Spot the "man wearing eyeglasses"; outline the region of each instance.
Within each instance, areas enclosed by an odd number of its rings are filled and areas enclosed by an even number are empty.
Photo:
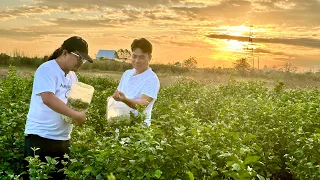
[[[125,71],[120,81],[118,88],[114,93],[112,97],[117,101],[120,101],[124,103],[132,109],[133,113],[137,114],[137,105],[141,105],[146,107],[144,112],[147,116],[144,122],[149,126],[151,125],[151,113],[154,103],[157,98],[158,93],[160,88],[160,83],[158,78],[156,74],[152,70],[149,66],[149,64],[152,58],[152,44],[148,40],[144,38],[135,39],[131,45],[132,54],[131,58],[131,62],[133,69]]]
[[[58,157],[60,162],[63,159],[64,154],[69,154],[69,140],[73,125],[63,120],[62,115],[67,116],[74,120],[75,124],[78,125],[85,123],[86,119],[86,111],[79,112],[67,106],[67,96],[72,84],[78,81],[76,74],[73,72],[78,70],[85,61],[93,62],[88,53],[88,43],[80,37],[74,36],[64,41],[64,43],[50,56],[48,61],[39,66],[35,73],[29,111],[25,127],[25,149],[24,151],[25,157],[30,156],[35,156],[32,147],[41,148],[35,152],[39,156],[40,160],[46,162],[45,156],[48,156],[53,158]],[[64,179],[65,175],[62,172],[50,174],[53,179]],[[57,167],[59,169],[63,168],[63,164],[59,163]],[[24,175],[23,179],[29,179],[28,175]],[[24,168],[27,170],[27,161]]]

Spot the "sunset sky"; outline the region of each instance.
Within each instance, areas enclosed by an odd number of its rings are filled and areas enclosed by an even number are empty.
[[[302,70],[306,70],[311,68],[320,69],[320,0],[89,0],[0,0],[0,51],[9,54],[19,50],[29,56],[37,56],[48,55],[58,48],[65,39],[71,36],[76,35],[83,37],[89,44],[89,54],[94,57],[99,49],[107,49],[116,50],[122,48],[130,49],[130,44],[135,38],[144,37],[150,40],[154,47],[152,63],[172,63],[186,59],[191,56],[196,58],[199,67],[231,67],[235,60],[246,56],[245,50],[248,45],[248,36],[252,24],[254,57],[260,60],[260,69],[266,65],[270,68],[274,66],[280,67],[288,62]]]

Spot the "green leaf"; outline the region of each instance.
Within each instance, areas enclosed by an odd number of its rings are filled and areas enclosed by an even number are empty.
[[[83,173],[90,173],[91,172],[93,168],[91,166],[87,166],[83,171]]]
[[[251,140],[256,138],[258,136],[251,134],[247,135],[247,136],[243,138],[243,143],[245,143]]]
[[[111,174],[107,176],[108,180],[116,180],[115,176],[111,173]]]
[[[235,162],[236,161],[227,161],[227,163],[226,163],[228,167],[232,166]]]
[[[147,179],[150,179],[151,175],[149,172],[144,174]]]
[[[211,177],[215,177],[216,176],[220,174],[216,171],[214,171],[211,173]]]
[[[264,180],[266,179],[262,176],[258,174],[257,175],[258,179],[260,180]]]
[[[99,173],[96,177],[96,180],[103,180],[103,176],[100,174]],[[108,180],[109,180],[109,179],[108,178]]]
[[[189,179],[192,180],[194,180],[194,176],[192,172],[189,171],[185,172],[189,175]]]
[[[3,165],[6,167],[8,167],[10,164],[7,162],[6,161]]]
[[[162,171],[160,170],[156,170],[155,172],[155,176],[156,178],[160,178],[162,173]]]
[[[233,170],[239,171],[241,168],[239,164],[238,163],[234,163],[232,166]]]
[[[246,158],[244,162],[244,165],[255,163],[257,163],[260,158],[259,156],[250,156],[246,157]]]

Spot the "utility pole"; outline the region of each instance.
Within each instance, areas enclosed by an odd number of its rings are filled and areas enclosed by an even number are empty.
[[[249,59],[252,60],[252,67],[254,70],[254,59],[253,44],[253,25],[251,25],[250,28],[248,43],[246,50],[246,56],[249,61]]]

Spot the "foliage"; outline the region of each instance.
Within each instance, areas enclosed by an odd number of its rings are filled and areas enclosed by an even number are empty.
[[[118,58],[125,59],[126,60],[130,58],[131,56],[131,52],[127,49],[120,49],[116,51],[116,54]]]
[[[234,67],[236,70],[243,71],[249,70],[250,66],[249,63],[248,63],[246,58],[241,58],[237,60],[236,60],[234,64]]]
[[[52,173],[56,170],[55,166],[59,163],[58,162],[55,158],[48,157],[45,157],[46,161],[47,162],[41,162],[39,158],[39,155],[36,155],[36,151],[40,149],[38,148],[32,148],[34,152],[34,157],[32,157],[30,156],[25,158],[27,161],[29,165],[28,166],[28,174],[30,175],[30,179],[33,180],[42,180],[51,178],[50,173]],[[63,162],[63,163],[65,166],[67,162]]]
[[[196,68],[197,66],[197,62],[195,58],[196,57],[189,57],[189,58],[183,61],[182,65],[183,67],[192,68]]]
[[[71,151],[68,165],[63,169],[69,179],[217,179],[302,179],[320,179],[320,145],[320,92],[316,90],[285,90],[281,82],[274,88],[267,89],[263,83],[257,82],[238,83],[232,82],[216,87],[209,87],[196,82],[182,81],[166,87],[162,87],[155,104],[152,116],[152,124],[149,128],[142,122],[144,117],[141,111],[138,117],[133,118],[133,124],[118,126],[118,132],[114,127],[110,127],[105,119],[106,98],[113,93],[117,86],[117,82],[109,79],[97,78],[87,78],[80,75],[79,80],[95,87],[95,94],[89,108],[86,124],[80,127],[73,127]],[[9,76],[0,81],[1,118],[0,131],[0,146],[1,154],[0,175],[1,179],[18,179],[22,172],[23,148],[23,133],[32,85],[32,79],[17,78],[15,70],[11,69]],[[48,166],[39,162],[33,161],[36,169]]]
[[[88,108],[90,104],[87,102],[85,102],[80,99],[78,99],[68,98],[68,103],[66,104],[76,110],[83,110],[88,109]]]

